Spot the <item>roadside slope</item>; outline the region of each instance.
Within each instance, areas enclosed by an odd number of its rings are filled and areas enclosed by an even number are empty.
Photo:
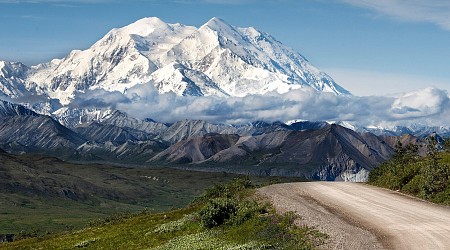
[[[439,206],[388,190],[359,183],[329,182],[311,182],[309,183],[294,183],[273,185],[260,189],[261,193],[268,196],[280,211],[295,211],[303,218],[298,223],[316,227],[331,237],[323,247],[329,249],[450,249],[450,207]]]

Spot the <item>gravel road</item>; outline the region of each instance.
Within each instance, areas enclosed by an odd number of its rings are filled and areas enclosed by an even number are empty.
[[[258,192],[268,197],[280,212],[294,211],[300,215],[301,219],[297,221],[298,224],[312,226],[329,235],[329,240],[318,248],[325,249],[419,249],[450,249],[450,207],[440,206],[392,191],[360,183],[328,182],[305,182],[299,183],[278,184],[261,188]]]

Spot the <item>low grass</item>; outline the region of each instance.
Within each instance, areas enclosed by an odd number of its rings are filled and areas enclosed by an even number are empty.
[[[98,164],[77,164],[64,162],[52,157],[33,155],[0,155],[0,234],[45,235],[49,232],[60,232],[85,227],[90,221],[108,217],[117,214],[133,214],[144,210],[154,212],[160,212],[185,207],[197,196],[216,184],[225,183],[239,176],[234,174],[198,172],[167,168],[140,168],[122,167]],[[261,177],[252,177],[253,181],[257,183],[275,181],[275,178]]]
[[[92,205],[61,198],[46,199],[41,197],[29,197],[20,195],[0,194],[0,198],[2,201],[0,205],[0,233],[5,234],[35,234],[39,235],[53,232],[64,231],[84,227],[89,221],[106,217],[111,214],[134,213],[144,210],[144,207],[108,200],[99,201],[99,205]]]
[[[157,250],[176,249],[311,249],[326,236],[317,231],[306,227],[296,227],[293,222],[297,218],[292,214],[279,215],[267,202],[257,197],[253,190],[253,184],[247,179],[238,179],[230,183],[217,185],[195,200],[187,207],[162,213],[150,213],[146,212],[125,216],[117,216],[94,223],[89,227],[68,233],[31,238],[10,243],[3,243],[0,247],[7,249],[74,249],[78,248],[95,249],[153,249]],[[214,215],[218,210],[210,205],[216,199],[232,201],[235,209],[231,209],[228,213],[218,213],[224,219],[212,226],[205,226],[203,221],[209,217],[205,215],[205,211],[211,211]]]

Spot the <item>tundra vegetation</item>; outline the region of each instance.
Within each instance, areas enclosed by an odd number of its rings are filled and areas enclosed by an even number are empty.
[[[426,155],[420,156],[418,145],[407,145],[397,144],[395,153],[392,158],[370,172],[369,179],[369,183],[379,186],[407,193],[432,202],[448,205],[450,205],[450,138],[438,143],[437,137],[430,137],[427,144]]]
[[[198,197],[187,207],[162,213],[143,212],[138,214],[112,217],[104,220],[94,222],[87,228],[73,232],[26,239],[1,245],[5,249],[69,249],[74,248],[113,249],[312,249],[323,242],[326,236],[313,228],[295,226],[294,221],[298,218],[293,214],[289,213],[281,215],[277,213],[271,205],[255,194],[254,185],[248,178],[238,178],[231,182],[214,186]]]

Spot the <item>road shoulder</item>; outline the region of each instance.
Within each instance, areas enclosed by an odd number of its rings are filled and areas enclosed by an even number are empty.
[[[367,228],[363,228],[361,224],[354,220],[349,216],[328,205],[318,201],[302,190],[295,185],[285,184],[264,187],[258,190],[260,194],[268,198],[279,212],[284,212],[293,211],[301,217],[295,222],[300,226],[304,225],[315,228],[329,236],[325,243],[317,248],[322,249],[359,249],[363,250],[376,249],[384,249],[389,248],[386,244],[390,241],[379,232]]]

